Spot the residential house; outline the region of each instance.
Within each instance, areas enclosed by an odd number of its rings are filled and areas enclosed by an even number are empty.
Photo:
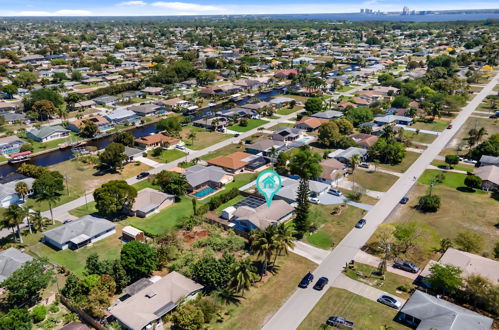
[[[216,166],[206,166],[196,165],[186,169],[184,174],[189,184],[189,191],[194,191],[206,186],[214,188],[220,188],[226,184],[233,181],[233,177],[227,173],[221,168]]]
[[[0,116],[4,118],[5,123],[10,124],[19,123],[23,123],[27,124],[30,123],[30,119],[29,121],[24,113],[7,112],[3,112],[5,113],[0,113]]]
[[[349,165],[351,159],[353,155],[359,155],[362,161],[366,159],[367,157],[367,150],[362,148],[354,147],[350,147],[346,150],[342,149],[338,149],[334,151],[329,154],[328,155],[329,158],[334,158],[339,161],[347,165]]]
[[[19,153],[22,145],[26,143],[20,139],[16,136],[7,136],[5,137],[0,138],[0,154],[3,155],[7,155],[15,153]]]
[[[137,160],[137,158],[142,157],[144,152],[143,151],[143,150],[126,146],[125,145],[125,150],[124,152],[127,157],[126,163],[127,162],[133,162]]]
[[[105,118],[110,122],[114,124],[122,125],[126,123],[134,124],[140,121],[140,117],[134,112],[126,109],[121,108],[113,111],[104,115]]]
[[[273,99],[268,102],[273,106],[277,108],[280,108],[290,104],[291,103],[296,101],[295,99],[288,97],[277,97]]]
[[[295,203],[298,196],[299,181],[300,180],[281,176],[281,188],[275,195],[275,199],[281,199],[290,203]],[[316,197],[322,195],[328,191],[331,185],[325,183],[309,180],[309,189],[311,197]]]
[[[491,329],[493,323],[493,319],[459,306],[437,297],[432,296],[421,291],[416,290],[410,298],[404,305],[397,316],[397,320],[407,324],[416,329],[423,330],[439,329],[456,330],[487,330]]]
[[[59,125],[53,126],[43,126],[38,129],[33,129],[27,133],[27,137],[32,140],[39,142],[46,142],[67,137],[70,135],[70,131]]]
[[[245,151],[248,153],[258,155],[256,154],[260,154],[266,157],[276,157],[281,151],[285,149],[286,145],[283,141],[273,139],[261,138],[251,144],[246,145]]]
[[[114,234],[116,230],[116,224],[110,221],[101,218],[97,218],[90,215],[87,215],[76,220],[71,221],[53,229],[47,231],[43,233],[42,241],[60,250],[63,250],[68,248],[75,250],[94,242],[98,241]]]
[[[343,116],[344,115],[342,112],[333,110],[326,110],[328,111],[319,112],[311,115],[311,117],[317,118],[320,119],[329,120],[339,118]]]
[[[229,122],[227,118],[223,117],[213,117],[211,118],[204,118],[193,121],[193,125],[196,126],[211,130],[223,130],[227,126]]]
[[[479,165],[480,167],[492,165],[497,166],[499,166],[499,156],[496,156],[482,155],[479,161]]]
[[[21,203],[22,201],[19,195],[15,190],[16,183],[22,182],[26,183],[29,189],[28,196],[32,195],[33,191],[31,189],[35,179],[28,177],[18,173],[14,173],[0,179],[0,207],[6,208],[13,204]]]
[[[260,156],[243,152],[236,152],[226,156],[221,156],[210,159],[207,161],[209,165],[217,166],[223,169],[228,172],[233,173],[241,172],[244,170],[248,170],[253,171],[258,169],[267,164],[268,160]]]
[[[338,109],[345,110],[347,108],[351,107],[355,107],[355,104],[347,101],[345,101],[338,103],[337,106]]]
[[[295,127],[301,129],[308,131],[313,131],[318,130],[319,127],[324,123],[328,122],[328,120],[327,119],[323,119],[312,117],[304,116],[296,123]]]
[[[151,150],[160,147],[166,149],[172,149],[179,145],[183,145],[183,143],[180,139],[168,136],[161,133],[154,134],[138,138],[134,140],[136,146],[143,149],[147,150]]]
[[[336,181],[339,177],[343,176],[344,172],[346,168],[346,165],[333,158],[329,159],[321,160],[322,171],[320,177],[315,180],[325,183],[330,184]]]
[[[104,106],[115,106],[118,100],[118,98],[113,96],[101,96],[94,99],[93,100],[96,104]]]
[[[158,105],[164,106],[167,110],[172,111],[178,111],[184,108],[188,108],[189,102],[185,100],[178,98],[174,98],[172,99],[164,100],[160,100],[155,103]]]
[[[287,70],[283,70],[277,71],[273,75],[277,78],[285,79],[289,78],[289,77],[294,75],[295,77],[298,73],[297,70],[291,69]]]
[[[271,136],[271,139],[277,141],[288,142],[297,140],[303,137],[304,137],[304,133],[302,129],[290,127],[282,126],[275,130]]]
[[[183,301],[188,300],[196,296],[203,286],[179,273],[172,271],[167,275],[159,279],[156,277],[143,281],[141,279],[135,290],[129,290],[123,298],[120,298],[118,303],[110,308],[110,312],[117,320],[123,329],[139,330],[146,329],[163,329],[162,318],[174,309]]]
[[[12,247],[4,250],[0,252],[0,284],[7,279],[17,270],[21,268],[24,264],[33,260],[33,258],[17,249]]]
[[[19,108],[19,104],[15,103],[7,102],[1,102],[0,100],[0,112],[14,111],[18,109]]]
[[[170,205],[174,203],[175,199],[174,195],[167,194],[151,188],[145,188],[137,192],[137,196],[133,205],[131,212],[134,215],[138,217],[144,218],[156,212],[158,212]]]
[[[285,201],[283,200],[274,200],[269,207],[266,203],[255,208],[244,205],[237,208],[233,214],[233,216],[230,221],[235,224],[235,228],[244,231],[248,232],[255,229],[261,229],[263,230],[272,225],[275,225],[284,222],[290,218],[294,211],[294,207]]]
[[[271,106],[272,105],[268,102],[262,101],[255,103],[248,103],[240,106],[243,108],[248,109],[258,112],[259,112],[267,108],[270,108]]]
[[[141,90],[141,91],[146,94],[151,95],[162,95],[164,90],[163,88],[159,87],[147,87]]]
[[[259,116],[257,112],[253,110],[244,108],[237,107],[235,108],[227,109],[219,111],[216,112],[216,115],[230,119],[234,116],[238,119],[243,118],[258,118]]]
[[[414,120],[410,117],[395,115],[385,115],[387,116],[376,117],[375,116],[374,121],[377,125],[381,126],[386,125],[393,123],[394,123],[402,125],[411,125],[413,121]]]
[[[86,100],[74,104],[74,109],[81,110],[90,108],[95,105],[96,105],[95,101],[91,100]]]
[[[166,111],[165,107],[156,104],[150,103],[146,103],[148,104],[135,105],[128,107],[128,110],[132,111],[136,114],[141,117],[157,115],[162,114],[164,114]]]
[[[98,131],[100,132],[104,132],[109,130],[113,128],[113,127],[109,121],[105,118],[99,115],[94,115],[96,116],[92,116],[75,120],[69,123],[68,122],[67,128],[72,131],[76,133],[80,133],[80,129],[83,124],[88,121],[93,122],[98,127]]]
[[[482,256],[458,250],[450,246],[438,261],[430,261],[419,275],[423,278],[427,278],[431,274],[430,270],[433,265],[437,263],[441,265],[450,265],[458,268],[462,271],[460,276],[465,279],[471,275],[478,275],[488,280],[492,283],[499,283],[499,262]]]
[[[374,135],[361,133],[355,133],[357,134],[352,134],[348,136],[353,139],[356,143],[359,146],[365,149],[369,149],[371,147],[376,143],[379,138],[379,137]]]
[[[482,189],[488,191],[495,191],[499,190],[499,166],[491,165],[482,166],[474,170],[473,174],[481,178],[482,180]]]

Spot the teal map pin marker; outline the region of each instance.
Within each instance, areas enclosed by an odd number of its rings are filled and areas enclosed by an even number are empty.
[[[281,179],[278,173],[272,170],[267,170],[260,173],[257,178],[256,183],[257,188],[260,193],[265,197],[268,207],[270,207],[272,200],[274,196],[281,188],[282,184]]]

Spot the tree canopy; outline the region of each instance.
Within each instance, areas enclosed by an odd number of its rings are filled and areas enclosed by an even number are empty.
[[[93,194],[97,209],[102,216],[113,218],[119,216],[125,212],[131,210],[137,196],[137,191],[134,187],[129,185],[126,181],[120,180],[113,180],[104,184],[99,188],[95,190]]]

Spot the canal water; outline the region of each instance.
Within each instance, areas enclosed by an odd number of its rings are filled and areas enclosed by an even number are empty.
[[[71,148],[65,148],[63,149],[59,149],[36,156],[33,156],[27,163],[45,167],[57,164],[74,158]],[[129,132],[136,138],[143,137],[158,132],[154,123],[131,129]],[[112,135],[101,138],[98,138],[87,142],[86,146],[91,146],[95,147],[99,150],[103,149],[111,143],[113,139]],[[265,101],[269,101],[274,96],[282,93],[286,90],[280,88],[258,93],[253,96],[260,100]],[[214,112],[224,107],[223,103],[216,106],[199,110],[197,116],[192,119],[196,119],[213,116]],[[0,176],[3,177],[15,171],[22,163],[17,164],[7,164],[0,166]],[[247,96],[235,103],[241,105],[247,104],[253,97]]]

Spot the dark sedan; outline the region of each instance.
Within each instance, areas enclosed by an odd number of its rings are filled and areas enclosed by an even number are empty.
[[[142,172],[138,174],[136,178],[137,179],[139,180],[145,178],[149,176],[151,174],[148,172]]]
[[[328,278],[324,277],[321,277],[316,283],[313,288],[316,290],[320,291],[326,286],[328,282]]]
[[[356,223],[355,228],[361,229],[362,228],[363,228],[366,223],[366,220],[365,219],[361,219]]]
[[[406,204],[408,202],[409,198],[408,197],[404,197],[400,200],[400,204]]]
[[[312,275],[309,271],[300,282],[298,286],[301,288],[307,288],[309,284],[313,281],[314,278],[313,273]]]

